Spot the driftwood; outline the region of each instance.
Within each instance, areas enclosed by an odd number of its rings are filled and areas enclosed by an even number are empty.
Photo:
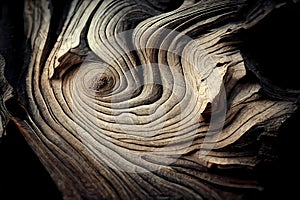
[[[297,110],[298,90],[285,90],[273,84],[261,74],[255,63],[243,49],[243,36],[273,11],[292,3],[287,1],[214,0],[202,1],[187,0],[183,1],[118,0],[90,1],[71,1],[61,5],[54,1],[28,1],[24,2],[24,63],[19,76],[12,81],[5,72],[5,58],[0,57],[1,98],[0,107],[1,115],[0,136],[4,137],[6,124],[11,120],[16,124],[55,182],[65,199],[203,199],[242,199],[245,191],[262,189],[251,174],[254,167],[270,157],[269,147],[265,137],[277,137],[280,126]],[[239,170],[239,177],[229,174]]]

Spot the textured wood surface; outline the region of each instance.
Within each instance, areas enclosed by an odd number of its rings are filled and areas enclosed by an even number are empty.
[[[24,1],[24,20],[26,55],[24,66],[25,75],[19,82],[24,83],[13,90],[6,81],[4,72],[5,62],[1,57],[0,63],[1,67],[0,76],[3,81],[1,87],[2,100],[0,105],[3,124],[0,129],[5,130],[5,123],[10,119],[18,126],[28,143],[38,156],[63,194],[65,199],[181,199],[242,199],[244,191],[261,189],[255,178],[251,176],[251,171],[268,152],[260,138],[276,136],[279,127],[297,109],[296,98],[298,91],[279,93],[275,98],[269,90],[272,85],[261,77],[253,64],[242,56],[240,49],[242,41],[239,36],[243,31],[253,28],[261,20],[272,11],[284,6],[285,2],[261,1],[253,2],[244,0],[232,1],[197,1],[187,0],[182,2],[135,0],[73,1],[64,7],[62,13],[57,13],[57,5],[52,2],[42,1]],[[7,101],[12,102],[23,112],[15,114],[4,106]],[[236,176],[222,173],[230,170],[243,172]]]

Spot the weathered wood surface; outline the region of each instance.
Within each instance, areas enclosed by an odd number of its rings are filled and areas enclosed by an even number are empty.
[[[288,2],[262,1],[252,2],[247,0],[223,1],[149,1],[115,0],[93,1],[73,1],[61,8],[61,12],[57,12],[59,4],[46,0],[36,1],[27,0],[24,5],[25,56],[23,69],[24,75],[18,80],[20,84],[11,88],[4,74],[5,60],[1,58],[0,62],[1,90],[1,136],[5,131],[5,125],[9,119],[16,124],[29,144],[38,156],[63,194],[65,199],[162,199],[166,198],[203,199],[233,199],[243,198],[243,191],[261,189],[250,171],[267,156],[268,151],[262,138],[276,136],[279,127],[297,108],[297,98],[300,92],[295,90],[283,92],[279,89],[275,89],[277,95],[270,88],[277,88],[264,79],[257,71],[254,64],[243,57],[240,50],[241,44],[240,34],[256,26],[257,23],[274,10],[283,6]],[[221,174],[234,169],[244,172],[238,177]],[[17,113],[7,108],[7,104],[17,107]]]

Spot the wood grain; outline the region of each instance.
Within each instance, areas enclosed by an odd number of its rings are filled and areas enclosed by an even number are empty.
[[[238,177],[215,173],[213,169],[226,170],[236,169],[250,172],[261,160],[261,155],[266,153],[262,148],[263,136],[276,136],[279,127],[298,108],[295,99],[290,98],[278,100],[264,95],[260,77],[253,78],[245,59],[240,52],[240,46],[242,42],[238,36],[241,32],[253,27],[274,9],[279,9],[284,3],[279,4],[272,1],[259,1],[252,3],[246,0],[204,1],[152,1],[145,0],[141,1],[124,0],[84,1],[74,0],[69,5],[59,24],[52,20],[56,9],[48,0],[32,1],[27,0],[24,7],[25,42],[29,58],[25,61],[26,77],[23,82],[26,87],[14,88],[18,97],[17,104],[27,114],[22,117],[2,113],[6,106],[1,104],[1,119],[6,116],[16,123],[29,144],[38,156],[63,194],[66,199],[242,199],[244,191],[262,189],[254,177],[245,175]],[[5,94],[1,84],[2,101],[6,101]],[[57,38],[52,34],[55,28],[59,30]],[[5,67],[0,59],[1,68]],[[1,72],[1,79],[5,78]]]

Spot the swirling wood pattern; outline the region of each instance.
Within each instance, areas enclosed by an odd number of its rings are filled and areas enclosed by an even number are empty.
[[[242,198],[243,191],[261,189],[252,176],[235,177],[212,172],[212,168],[227,169],[240,169],[247,173],[260,162],[261,137],[265,135],[275,135],[279,127],[297,108],[294,98],[279,100],[268,98],[262,94],[263,88],[258,79],[251,77],[240,51],[239,33],[256,25],[263,17],[284,4],[271,1],[258,1],[254,3],[246,0],[173,1],[123,0],[86,1],[74,0],[67,5],[58,24],[53,2],[45,0],[37,1],[27,0],[24,7],[25,35],[28,58],[25,63],[27,77],[23,80],[24,86],[16,90],[19,105],[25,114],[10,117],[19,127],[28,142],[49,172],[66,199],[234,199]],[[1,103],[1,110],[5,110]]]

